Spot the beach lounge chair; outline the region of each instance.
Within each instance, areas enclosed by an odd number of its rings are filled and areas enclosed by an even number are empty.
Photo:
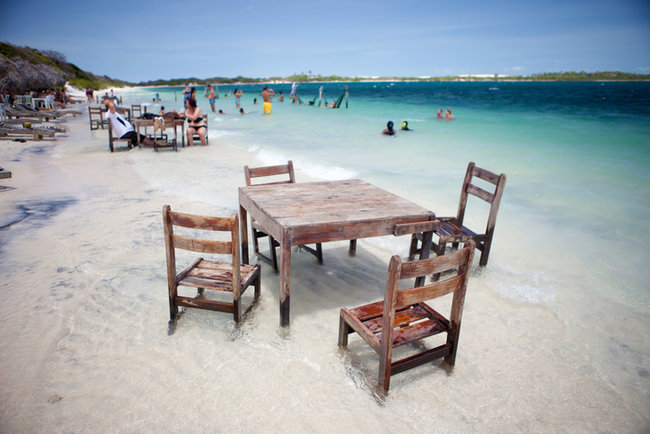
[[[54,137],[56,132],[65,132],[65,129],[61,127],[47,126],[39,126],[33,125],[28,128],[22,125],[13,123],[0,122],[0,136],[30,136],[35,140],[39,140],[45,137]]]
[[[253,306],[259,297],[261,289],[260,265],[240,265],[239,220],[237,214],[233,213],[230,217],[211,217],[188,214],[172,211],[169,205],[164,205],[163,210],[163,221],[166,252],[170,313],[170,328],[174,327],[179,314],[177,307],[181,306],[233,313],[234,321],[239,324],[243,318],[241,302],[241,297],[251,284],[255,287]],[[201,253],[208,253],[231,256],[229,263],[198,258],[188,267],[178,274],[176,268],[176,248]],[[174,227],[178,227],[230,233],[229,241],[218,241],[211,239],[192,238],[174,233]],[[232,303],[205,298],[205,288],[230,295]],[[180,286],[197,288],[198,293],[196,297],[183,296],[178,294]]]
[[[290,159],[286,165],[267,166],[254,168],[244,167],[245,180],[247,186],[257,185],[280,184],[290,184],[295,183],[295,175],[292,161]],[[256,221],[252,220],[251,225],[253,240],[254,252],[258,257],[271,265],[276,273],[278,272],[278,264],[276,248],[280,245],[272,236],[268,235]],[[315,248],[300,246],[305,250],[313,255],[317,258],[319,264],[323,264],[322,251],[322,243],[317,243]],[[259,251],[259,247],[258,238],[268,237],[270,253],[270,257],[266,256]],[[275,178],[271,182],[253,184],[253,179],[288,174],[289,180],[278,180]]]
[[[412,262],[403,262],[398,255],[392,257],[389,264],[384,300],[351,309],[341,308],[340,315],[338,345],[345,348],[348,343],[348,334],[355,332],[359,334],[379,356],[378,386],[388,393],[391,375],[396,374],[442,357],[447,367],[453,369],[457,352],[462,313],[468,279],[474,252],[474,243],[470,240],[465,244],[464,248],[446,255]],[[414,354],[393,362],[393,349],[408,344],[421,341],[426,338],[446,332],[446,342],[439,346]],[[451,276],[447,272],[446,279],[423,285],[400,289],[400,281],[444,272],[455,270]],[[453,292],[449,318],[447,318],[428,305],[425,301],[444,296]],[[414,348],[421,349],[424,344],[421,343]]]
[[[46,112],[44,113],[34,110],[27,106],[23,105],[15,105],[13,106],[6,106],[5,111],[6,115],[10,117],[21,118],[30,118],[43,119],[46,121],[56,118],[56,113],[52,112]]]
[[[436,233],[438,237],[438,244],[433,243],[433,249],[439,255],[444,254],[446,245],[451,243],[453,248],[457,248],[459,243],[473,240],[481,253],[479,265],[483,266],[487,265],[488,259],[493,237],[497,215],[507,176],[503,173],[499,175],[476,166],[474,162],[469,162],[462,187],[458,210],[456,217],[440,217],[441,227]],[[469,195],[473,195],[486,202],[490,205],[486,228],[484,233],[476,233],[463,225],[466,208]],[[478,178],[495,187],[493,191],[489,192],[471,182],[474,178]],[[413,235],[409,256],[411,260],[418,250],[418,235]]]

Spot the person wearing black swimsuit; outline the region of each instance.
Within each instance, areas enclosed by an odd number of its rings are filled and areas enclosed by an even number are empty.
[[[207,131],[207,126],[203,119],[201,109],[197,107],[196,99],[192,97],[188,100],[188,107],[185,112],[186,118],[188,121],[187,136],[188,142],[188,146],[193,146],[193,137],[196,133],[199,137],[203,146],[207,145],[206,139]]]

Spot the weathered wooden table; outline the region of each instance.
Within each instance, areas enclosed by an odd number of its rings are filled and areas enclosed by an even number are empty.
[[[240,187],[239,192],[242,258],[244,263],[249,263],[248,248],[248,214],[280,243],[280,326],[288,326],[290,317],[290,275],[291,247],[315,243],[391,235],[396,224],[426,221],[435,219],[435,214],[411,202],[361,180],[332,181]],[[423,253],[428,256],[428,251]]]
[[[180,126],[182,135],[182,146],[185,147],[185,136],[184,127],[185,119],[174,119],[171,121],[167,119],[165,122],[165,129],[169,128],[173,128],[174,132],[174,138],[178,144],[177,135],[177,127]],[[140,144],[140,127],[144,127],[144,132],[146,135],[147,127],[154,127],[154,119],[133,119],[133,124],[137,135],[138,147]]]

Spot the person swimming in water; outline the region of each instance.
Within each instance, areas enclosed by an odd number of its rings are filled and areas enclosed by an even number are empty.
[[[438,109],[437,112],[437,117],[438,119],[442,119],[444,118],[442,109]]]
[[[393,130],[394,125],[392,121],[388,121],[387,124],[387,128],[383,130],[382,134],[391,136],[395,135],[395,133],[394,128]]]
[[[447,120],[453,120],[456,118],[452,115],[451,110],[452,109],[447,108],[445,114],[444,118]]]
[[[414,131],[408,127],[408,121],[402,121],[401,126],[401,130],[406,131]]]

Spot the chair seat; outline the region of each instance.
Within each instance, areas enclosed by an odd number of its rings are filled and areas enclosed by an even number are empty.
[[[233,277],[232,272],[233,267],[231,263],[212,261],[202,259],[184,270],[177,276],[179,286],[197,287],[202,288],[221,291],[232,292],[232,281]],[[259,265],[249,265],[243,264],[240,268],[240,280],[242,287],[246,287],[256,278],[259,271]]]
[[[395,315],[394,327],[392,345],[396,347],[431,336],[444,332],[449,331],[449,322],[441,315],[425,303],[421,302],[414,305],[409,306],[396,310]],[[373,334],[377,344],[379,344],[383,327],[383,322],[384,300],[347,310],[351,315],[355,317]]]
[[[464,226],[459,224],[452,218],[447,219],[442,218],[440,228],[435,233],[441,237],[447,237],[457,239],[460,241],[466,241],[471,239],[475,239],[479,235],[472,231],[468,228]]]

